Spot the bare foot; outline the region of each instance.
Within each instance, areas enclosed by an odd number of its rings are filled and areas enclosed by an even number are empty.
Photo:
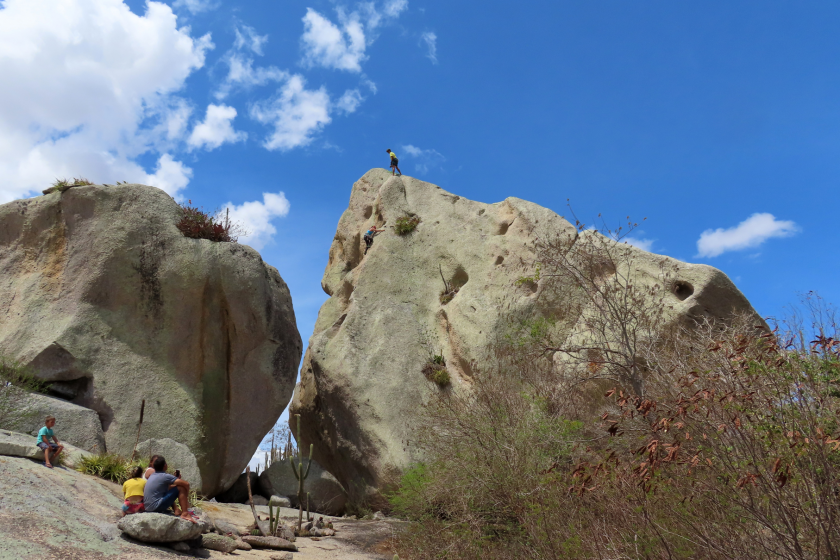
[[[184,512],[179,516],[182,520],[183,519],[187,520],[193,523],[196,523],[196,521],[189,512]]]

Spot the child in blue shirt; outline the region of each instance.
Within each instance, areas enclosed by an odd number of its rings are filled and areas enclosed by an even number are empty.
[[[52,463],[64,448],[55,436],[52,429],[56,422],[55,416],[47,416],[45,420],[45,426],[39,430],[37,440],[37,446],[44,451],[45,462],[45,466],[49,468],[53,468]],[[54,443],[49,442],[51,438]],[[52,458],[50,455],[52,451]]]

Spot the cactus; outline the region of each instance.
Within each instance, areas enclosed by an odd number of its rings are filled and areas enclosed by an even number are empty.
[[[298,491],[299,515],[298,532],[302,529],[303,513],[303,506],[304,484],[305,480],[308,476],[312,462],[312,455],[314,448],[314,444],[310,445],[309,461],[304,472],[302,453],[300,454],[297,466],[293,460],[289,461],[295,476],[298,481]],[[297,420],[297,429],[296,440],[300,443],[300,434],[301,430],[300,425],[301,422],[299,414],[296,414]],[[308,511],[308,502],[307,509]]]
[[[308,491],[306,494],[307,498],[306,502],[306,506],[307,522],[311,522],[310,513],[310,494]]]
[[[275,500],[276,496],[272,496],[269,502],[269,527],[271,535],[269,536],[276,536],[278,524],[279,524],[281,503],[280,505],[279,500]],[[274,506],[277,508],[275,516]]]

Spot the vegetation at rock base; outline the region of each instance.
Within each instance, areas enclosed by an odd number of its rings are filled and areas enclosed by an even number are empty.
[[[85,178],[73,178],[72,180],[62,179],[56,179],[51,185],[56,188],[63,187],[84,186],[93,185],[94,183]]]
[[[403,236],[413,232],[421,221],[419,217],[415,216],[406,216],[408,215],[397,218],[394,228],[397,234]]]
[[[222,217],[221,213],[210,214],[199,208],[192,206],[191,200],[185,205],[180,205],[182,214],[176,226],[186,238],[205,239],[216,242],[237,242],[238,237],[248,234],[241,225],[230,220],[228,210]]]
[[[630,273],[633,250],[589,234],[573,244],[563,239],[541,245],[541,297],[552,297],[560,310],[577,299],[586,309],[586,321],[568,338],[557,337],[565,316],[527,317],[512,323],[510,337],[499,342],[492,357],[474,371],[472,393],[441,393],[425,408],[428,429],[416,434],[426,461],[405,471],[399,488],[389,496],[395,512],[410,521],[395,540],[399,557],[413,560],[439,558],[444,549],[448,559],[565,558],[840,559],[840,353],[840,333],[831,307],[812,294],[804,302],[804,311],[769,327],[756,316],[728,317],[724,322],[698,317],[689,323],[669,323],[668,307],[676,284],[672,270],[661,270],[659,286],[643,288]]]
[[[77,466],[77,470],[82,473],[94,476],[120,484],[126,481],[129,477],[132,469],[136,466],[147,468],[149,464],[148,459],[142,459],[131,461],[119,455],[111,453],[101,453],[96,455],[86,456],[80,459]]]

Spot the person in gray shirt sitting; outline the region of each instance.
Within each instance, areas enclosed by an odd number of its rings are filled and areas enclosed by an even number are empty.
[[[156,456],[151,465],[155,472],[150,475],[144,489],[144,497],[143,501],[146,512],[166,513],[171,507],[175,515],[192,522],[196,521],[188,510],[189,504],[188,498],[191,484],[178,476],[174,476],[166,472],[168,466],[163,456]]]

